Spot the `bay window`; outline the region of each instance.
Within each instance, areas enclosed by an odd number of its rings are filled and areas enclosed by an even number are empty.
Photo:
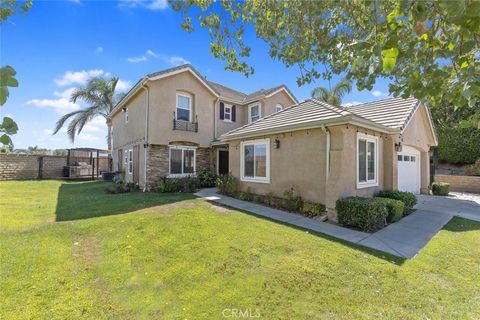
[[[260,140],[241,142],[241,180],[244,181],[258,182],[269,183],[270,162],[269,155],[270,155],[269,148],[269,139],[264,139]]]
[[[196,172],[196,165],[195,161],[196,153],[196,149],[191,147],[175,146],[171,146],[169,150],[169,161],[170,165],[169,176],[178,176],[191,175]]]
[[[362,134],[359,133],[357,136],[357,188],[369,187],[378,185],[378,137]]]

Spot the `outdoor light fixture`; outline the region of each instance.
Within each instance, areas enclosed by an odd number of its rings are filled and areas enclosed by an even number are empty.
[[[122,112],[126,112],[127,108],[123,107],[122,110]]]
[[[275,150],[276,149],[279,149],[280,147],[280,140],[276,139],[275,138],[273,146]]]
[[[399,143],[395,143],[395,151],[397,152],[401,152],[402,150],[402,146],[401,142],[397,142]]]

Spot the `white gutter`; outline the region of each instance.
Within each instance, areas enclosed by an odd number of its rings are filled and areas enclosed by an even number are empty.
[[[144,171],[145,185],[143,189],[143,193],[144,192],[148,191],[147,184],[148,186],[147,179],[147,160],[149,145],[149,87],[144,85],[143,83],[141,88],[146,89],[147,93],[146,106],[146,128],[144,146]]]

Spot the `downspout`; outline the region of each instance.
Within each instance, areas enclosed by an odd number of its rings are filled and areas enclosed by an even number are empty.
[[[328,128],[324,125],[321,126],[322,131],[326,134],[326,182],[329,178],[330,168],[330,132]]]
[[[147,160],[149,145],[149,87],[144,84],[142,84],[142,88],[146,89],[147,93],[146,106],[146,130],[145,134],[144,151],[144,171],[145,185],[143,189],[143,193],[149,191],[147,185],[148,187],[148,183],[147,178],[148,178],[147,171],[147,165],[148,161]]]
[[[217,122],[216,113],[216,106],[219,100],[219,98],[216,98],[214,102],[213,109],[213,125],[214,127],[213,129],[214,139],[212,140],[216,140],[217,135],[217,131],[216,120]]]

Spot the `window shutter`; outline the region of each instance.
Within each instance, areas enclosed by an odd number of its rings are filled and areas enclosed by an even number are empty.
[[[223,120],[224,120],[224,113],[225,109],[224,104],[223,102],[220,102],[220,119]]]
[[[233,105],[231,111],[231,118],[232,122],[235,122],[236,120],[236,107],[237,106]]]

